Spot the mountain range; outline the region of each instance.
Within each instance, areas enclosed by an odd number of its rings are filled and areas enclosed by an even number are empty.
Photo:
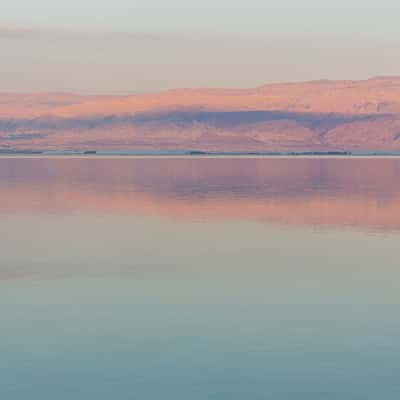
[[[41,150],[45,151],[92,150],[162,150],[177,149],[226,152],[235,151],[243,152],[366,151],[400,151],[400,77],[378,77],[360,81],[333,81],[327,80],[298,83],[271,84],[251,89],[182,89],[156,93],[121,96],[80,95],[61,93],[36,93],[30,94],[0,93],[0,150]]]

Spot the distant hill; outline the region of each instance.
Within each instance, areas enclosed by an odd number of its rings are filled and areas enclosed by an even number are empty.
[[[103,150],[154,149],[185,149],[206,151],[400,151],[400,77],[378,77],[363,81],[317,81],[301,83],[273,84],[251,89],[190,89],[174,90],[160,93],[125,96],[83,96],[61,93],[15,94],[5,93],[0,95],[0,149],[61,150]]]

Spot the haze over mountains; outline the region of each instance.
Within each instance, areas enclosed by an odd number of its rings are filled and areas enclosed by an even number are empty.
[[[318,81],[301,83],[273,84],[251,89],[182,89],[153,94],[146,94],[127,96],[83,96],[59,93],[15,94],[9,93],[0,94],[0,149],[31,150],[119,150],[140,149],[144,150],[177,149],[213,151],[257,151],[261,152],[300,151],[400,151],[400,77],[378,77],[363,81]]]

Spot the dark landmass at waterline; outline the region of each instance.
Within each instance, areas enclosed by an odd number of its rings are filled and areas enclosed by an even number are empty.
[[[11,149],[0,149],[0,155],[41,155],[64,156],[71,155],[100,156],[153,156],[157,155],[164,156],[383,156],[400,156],[400,152],[360,152],[338,151],[324,151],[284,152],[218,152],[194,150],[153,150],[111,151],[103,150],[99,151],[95,150],[69,151],[55,151],[35,150],[25,149],[27,150]]]

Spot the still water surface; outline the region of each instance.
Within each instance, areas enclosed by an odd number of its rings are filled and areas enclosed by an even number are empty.
[[[400,159],[210,158],[16,158],[0,158],[0,398],[13,400],[88,399],[234,399],[398,399],[400,395]]]

